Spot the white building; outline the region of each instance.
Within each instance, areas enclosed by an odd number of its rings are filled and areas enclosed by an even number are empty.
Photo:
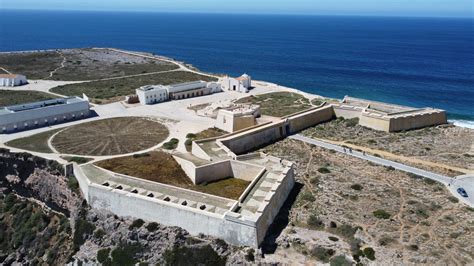
[[[149,86],[144,86],[136,90],[136,93],[139,99],[140,103],[145,104],[154,104],[168,100],[168,92],[166,87],[161,85],[151,86],[153,85],[147,85]]]
[[[194,82],[189,82],[165,86],[161,85],[151,86],[151,85],[142,87],[136,90],[138,96],[141,104],[153,104],[161,102],[168,100],[176,100],[189,98],[207,95],[223,91],[222,90],[220,84],[214,82],[196,81],[192,81]]]
[[[251,83],[252,81],[250,76],[246,74],[243,75],[237,78],[233,78],[228,76],[226,76],[220,80],[221,85],[224,90],[235,91],[245,93],[247,93],[251,87]]]
[[[0,133],[7,133],[25,130],[67,122],[89,117],[90,113],[90,108],[89,101],[78,97],[71,97],[69,98],[61,98],[50,100],[11,106],[8,106],[0,109]]]
[[[28,83],[26,77],[22,75],[14,74],[0,74],[0,86],[7,87],[11,87],[24,85]]]
[[[224,109],[219,110],[217,117],[216,123],[215,127],[231,133],[237,131],[257,125],[256,118],[261,117],[260,106],[256,105],[237,105],[232,107]]]

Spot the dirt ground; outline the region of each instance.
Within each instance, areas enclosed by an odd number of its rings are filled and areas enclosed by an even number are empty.
[[[364,265],[374,260],[377,265],[423,264],[434,265],[459,264],[464,265],[474,263],[474,209],[466,207],[450,194],[444,186],[432,181],[407,175],[402,172],[375,165],[362,160],[308,145],[298,141],[288,139],[272,145],[263,150],[267,153],[296,162],[297,184],[293,197],[277,218],[273,229],[276,233],[268,238],[264,248],[268,253],[265,258],[266,262],[307,263],[318,261],[330,262],[345,260],[344,257],[360,260]],[[273,237],[277,237],[275,242],[269,241]]]
[[[140,151],[150,148],[164,141],[169,135],[168,129],[161,123],[146,118],[129,117],[117,118],[102,120],[81,124],[67,128],[54,137],[51,144],[61,153],[91,156],[102,156],[124,154]]]
[[[338,119],[306,130],[302,134],[311,137],[336,141],[340,141],[374,149],[385,151],[395,154],[428,161],[438,163],[474,170],[474,130],[465,128],[450,126],[431,127],[422,129],[396,133],[390,133],[377,131],[363,127],[357,124],[357,119],[345,120]]]

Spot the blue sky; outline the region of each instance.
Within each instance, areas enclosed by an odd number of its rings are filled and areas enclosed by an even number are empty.
[[[373,15],[414,16],[472,17],[474,11],[473,0],[0,0],[0,8],[19,9],[44,9],[67,10],[99,10],[122,11],[145,11],[168,12],[207,12],[230,13],[268,13],[301,14],[342,15]]]

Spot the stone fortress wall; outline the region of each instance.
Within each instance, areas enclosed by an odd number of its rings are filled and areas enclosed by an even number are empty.
[[[105,209],[120,215],[139,218],[149,221],[156,221],[166,225],[179,226],[187,230],[192,234],[205,234],[220,238],[232,244],[259,247],[274,219],[290,193],[295,183],[293,163],[264,154],[250,152],[305,129],[341,116],[347,118],[357,117],[362,120],[361,124],[365,124],[365,118],[373,117],[374,121],[367,120],[371,127],[381,130],[392,130],[404,127],[444,122],[442,119],[432,119],[436,113],[443,111],[428,109],[414,109],[406,110],[397,106],[377,106],[373,109],[352,99],[348,102],[339,104],[323,104],[319,106],[270,122],[248,128],[220,137],[193,142],[191,154],[174,153],[174,157],[194,183],[199,184],[213,181],[228,177],[240,178],[251,182],[238,200],[231,200],[174,187],[155,183],[115,174],[91,165],[74,166],[74,173],[87,200],[94,208]],[[422,118],[428,122],[410,123],[413,115],[413,119]],[[379,126],[376,121],[382,121]]]
[[[388,132],[398,132],[438,125],[445,124],[447,123],[447,116],[444,110],[429,108],[415,108],[360,99],[346,96],[340,104],[333,104],[334,110],[337,117],[343,117],[347,119],[359,118],[359,125],[367,127],[376,130]]]

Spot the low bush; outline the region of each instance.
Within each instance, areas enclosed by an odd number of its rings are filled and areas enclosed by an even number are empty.
[[[176,149],[177,145],[178,147],[179,140],[175,138],[172,138],[171,140],[163,144],[163,148],[166,149],[171,150]]]
[[[373,213],[374,217],[375,217],[379,219],[388,219],[392,216],[389,213],[384,210],[379,209],[379,210],[374,211]]]
[[[374,261],[375,259],[375,252],[373,248],[369,247],[368,247],[363,250],[365,257],[366,257],[371,260]]]
[[[110,260],[109,253],[110,255],[110,248],[106,248],[98,250],[97,255],[97,261],[102,264],[106,264],[107,261]]]
[[[146,229],[150,232],[154,232],[159,228],[159,224],[155,222],[153,222],[149,223],[146,227]]]
[[[166,265],[175,266],[200,265],[214,265],[216,266],[225,265],[226,261],[226,257],[221,257],[210,245],[203,246],[190,248],[186,246],[176,246],[173,248],[166,251],[163,256]]]
[[[329,236],[328,239],[334,242],[336,242],[340,240],[338,238],[333,236]]]
[[[196,134],[190,133],[189,132],[186,136],[187,139],[193,139],[197,137]]]
[[[448,198],[447,199],[453,203],[458,203],[459,201],[459,199],[453,196],[448,196]]]
[[[129,227],[129,230],[133,230],[133,229],[142,227],[145,222],[141,219],[136,219],[136,221],[135,219]]]
[[[332,249],[328,249],[320,247],[316,247],[312,249],[310,253],[312,257],[314,257],[323,262],[328,263],[330,258],[335,254],[335,251]]]
[[[323,222],[317,215],[313,214],[308,217],[307,224],[310,228],[315,229],[320,229],[324,227],[324,223]]]
[[[350,266],[353,264],[349,261],[347,261],[346,257],[342,255],[341,255],[333,257],[330,261],[330,266]]]
[[[306,191],[301,194],[301,199],[304,201],[310,202],[314,202],[316,199],[311,192],[307,191]]]
[[[98,239],[102,239],[104,235],[105,237],[106,233],[103,229],[100,228],[98,229],[94,232],[94,237]]]
[[[331,232],[340,236],[346,239],[346,240],[350,240],[354,239],[354,236],[359,228],[357,227],[352,227],[352,226],[348,224],[344,224],[336,228],[331,228]]]
[[[359,184],[353,184],[352,186],[351,184],[351,189],[359,191],[363,189],[363,186]]]
[[[116,265],[129,266],[135,265],[138,261],[137,256],[139,252],[142,248],[141,244],[137,243],[129,244],[131,243],[120,243],[119,246],[114,249],[111,253],[112,261],[112,265]]]
[[[325,174],[332,172],[326,167],[322,167],[318,169],[318,172]]]

